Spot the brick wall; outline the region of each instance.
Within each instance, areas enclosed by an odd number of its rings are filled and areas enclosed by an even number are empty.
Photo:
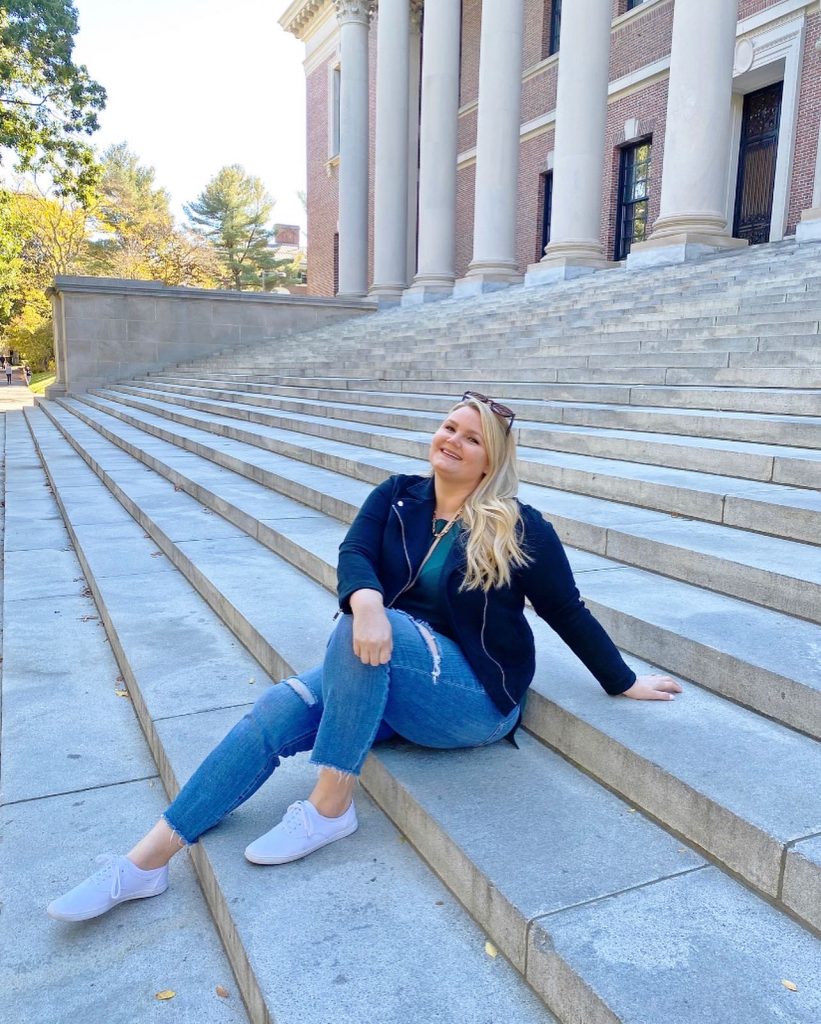
[[[612,32],[609,74],[611,81],[618,79],[669,54],[671,49],[673,10],[673,0],[666,0],[661,3],[652,5],[645,11],[638,7],[636,15]]]
[[[458,170],[457,177],[456,238],[455,261],[457,278],[464,276],[472,255],[474,198],[475,180],[475,163]]]
[[[462,9],[462,35],[460,85],[460,106],[478,100],[479,62],[481,23],[481,0],[463,0]]]
[[[794,157],[788,219],[787,234],[793,233],[803,210],[811,207],[821,114],[821,53],[816,52],[815,45],[821,36],[821,13],[816,12],[807,19],[798,112],[798,129]]]
[[[775,5],[778,0],[739,0],[738,5],[738,19],[742,20]]]
[[[554,132],[552,127],[548,132],[523,142],[520,148],[519,183],[517,199],[517,258],[520,270],[524,271],[528,265],[538,261],[543,254],[541,249],[542,201],[541,175],[546,169],[546,158],[554,146]]]

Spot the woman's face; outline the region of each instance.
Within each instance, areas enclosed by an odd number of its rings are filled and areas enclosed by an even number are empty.
[[[489,464],[482,433],[480,416],[475,408],[464,406],[449,414],[433,436],[430,448],[429,459],[436,477],[472,491],[479,483],[488,470]]]

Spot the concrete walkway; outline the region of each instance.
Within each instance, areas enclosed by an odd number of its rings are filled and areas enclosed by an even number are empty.
[[[0,371],[0,413],[17,410],[34,405],[34,395],[25,382],[23,371],[21,367],[14,367],[11,385],[6,382],[6,376],[4,371]]]

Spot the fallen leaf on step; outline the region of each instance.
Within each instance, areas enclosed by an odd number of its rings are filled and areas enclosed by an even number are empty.
[[[486,941],[485,946],[485,951],[487,955],[493,958],[496,958],[498,954],[498,950],[490,941]]]
[[[124,698],[129,698],[129,694],[126,688],[119,688],[114,691],[116,696]]]
[[[164,1001],[174,998],[176,994],[175,991],[168,989],[156,993],[155,997],[157,1000]]]
[[[222,986],[217,984],[216,989],[216,993],[220,998],[227,999],[230,995],[229,991]]]
[[[249,677],[248,682],[251,685],[255,684],[255,677],[251,676],[253,677]]]
[[[151,553],[151,557],[157,557],[162,555],[162,551],[156,551]]]
[[[789,990],[794,992],[797,991],[797,985],[793,982],[789,980],[782,979],[782,985]]]

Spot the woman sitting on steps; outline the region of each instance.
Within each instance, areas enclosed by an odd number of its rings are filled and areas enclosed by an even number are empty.
[[[59,920],[80,921],[101,915],[119,903],[160,894],[167,888],[169,860],[250,797],[285,757],[309,749],[319,777],[309,797],[291,805],[278,825],[246,847],[245,858],[256,864],[281,864],[296,860],[357,830],[353,793],[357,778],[373,744],[394,735],[434,749],[484,746],[514,733],[535,668],[535,642],[523,612],[526,597],[611,695],[670,701],[682,687],[668,676],[636,677],[580,598],[561,541],[536,509],[518,502],[512,411],[477,392],[466,392],[434,434],[429,453],[431,476],[393,476],[374,489],[339,547],[338,592],[342,615],[330,639],[323,664],[270,688],[202,763],[155,826],[125,856],[106,855],[103,868],[49,905],[48,913]]]

